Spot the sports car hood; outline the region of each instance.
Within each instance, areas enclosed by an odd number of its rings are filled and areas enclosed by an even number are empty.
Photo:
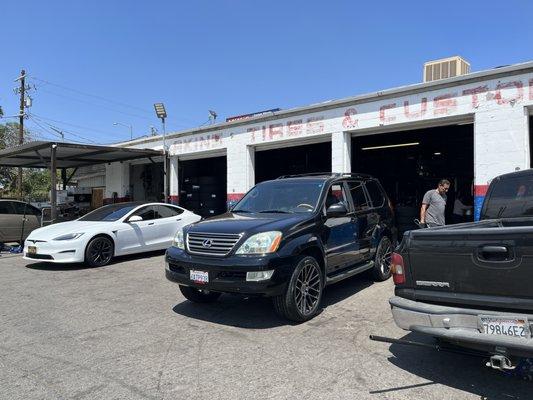
[[[73,233],[87,232],[95,228],[97,229],[101,229],[105,227],[109,227],[113,222],[84,221],[69,221],[51,225],[36,229],[29,235],[28,239],[50,240],[62,235]]]
[[[284,232],[313,219],[313,214],[297,213],[292,214],[264,213],[252,213],[248,214],[228,212],[190,225],[188,231],[191,232],[214,233],[232,233],[236,234],[243,233],[248,233],[250,234],[269,231],[280,231]]]

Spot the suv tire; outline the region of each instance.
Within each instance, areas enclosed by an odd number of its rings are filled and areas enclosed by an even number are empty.
[[[277,296],[273,298],[273,302],[276,313],[283,318],[297,322],[303,322],[311,319],[319,313],[324,285],[324,278],[320,267],[316,259],[310,256],[302,256],[298,261],[285,291],[282,295]]]
[[[391,275],[391,259],[393,248],[392,242],[389,237],[383,236],[379,243],[377,248],[374,262],[374,266],[371,270],[371,274],[372,278],[376,281],[384,281],[388,279]]]
[[[217,292],[205,292],[195,288],[187,286],[179,285],[179,288],[184,297],[188,300],[197,303],[209,303],[214,302],[220,297],[221,293]]]

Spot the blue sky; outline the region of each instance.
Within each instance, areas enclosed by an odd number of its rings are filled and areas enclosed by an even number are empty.
[[[273,1],[265,2],[243,1],[70,1],[4,0],[0,12],[0,103],[6,115],[17,114],[18,100],[12,90],[21,68],[26,68],[32,85],[33,117],[26,125],[41,137],[54,137],[50,126],[64,131],[68,140],[104,143],[129,139],[129,128],[112,125],[116,122],[133,126],[135,136],[148,134],[151,124],[160,129],[152,109],[153,102],[164,101],[168,114],[167,132],[206,124],[209,109],[216,110],[220,118],[272,108],[289,108],[419,82],[422,78],[423,61],[459,54],[471,62],[473,71],[533,60],[533,2],[513,0],[502,2],[474,1],[441,2],[423,1]]]

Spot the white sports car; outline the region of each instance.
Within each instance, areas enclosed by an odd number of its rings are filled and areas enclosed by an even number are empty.
[[[74,221],[59,223],[37,229],[32,232],[25,241],[24,250],[24,258],[30,260],[39,260],[57,263],[71,263],[84,262],[90,266],[104,266],[115,256],[165,249],[171,246],[175,233],[184,226],[200,220],[201,217],[187,210],[173,205],[162,203],[135,203],[131,202],[108,205],[97,209]]]

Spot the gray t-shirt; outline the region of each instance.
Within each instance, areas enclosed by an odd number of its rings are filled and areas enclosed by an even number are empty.
[[[442,195],[435,189],[427,191],[423,198],[422,203],[428,205],[425,218],[425,222],[431,224],[441,225],[445,225],[445,209],[447,197],[446,194]]]

